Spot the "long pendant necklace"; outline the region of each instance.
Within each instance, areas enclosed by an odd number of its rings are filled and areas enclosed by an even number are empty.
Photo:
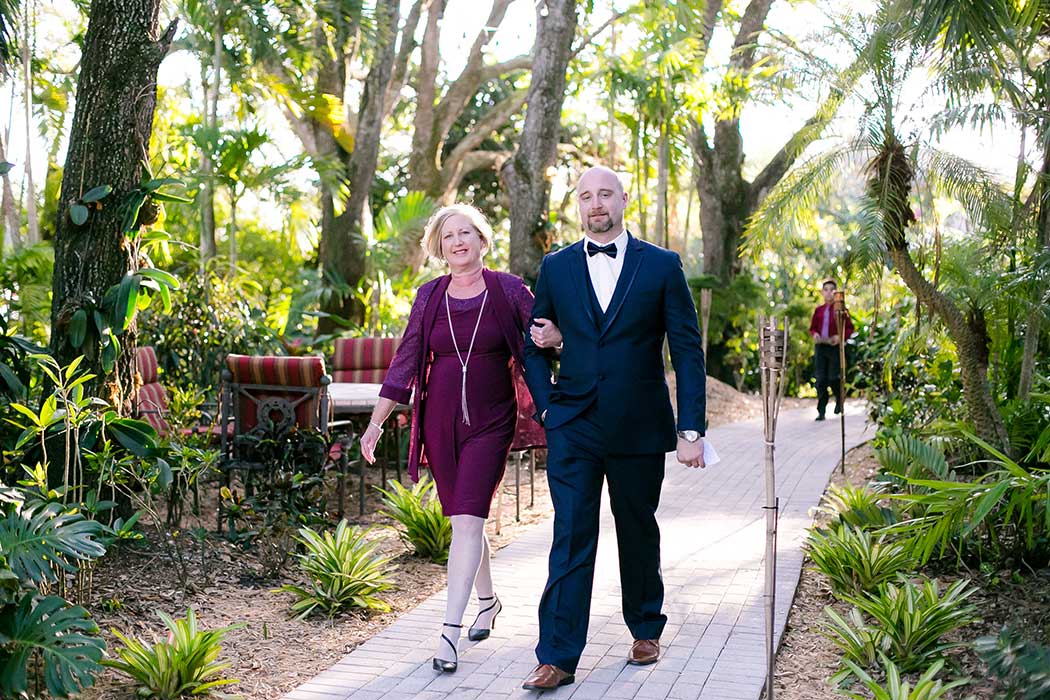
[[[488,290],[486,289],[482,298],[481,306],[465,359],[463,357],[459,349],[452,323],[452,319],[449,304],[449,296],[446,290],[445,299],[446,311],[448,320],[450,333],[457,356],[462,368],[461,397],[461,408],[463,416],[463,420],[466,425],[470,425],[467,403],[466,385],[468,368],[468,364],[473,348],[487,298]]]

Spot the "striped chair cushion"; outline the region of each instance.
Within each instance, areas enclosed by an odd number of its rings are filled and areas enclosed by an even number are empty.
[[[258,425],[258,405],[268,399],[279,399],[295,405],[295,424],[301,426],[319,427],[319,392],[325,373],[324,359],[319,357],[250,356],[232,354],[227,356],[226,364],[232,376],[233,392],[233,411],[238,420],[241,433],[248,431]],[[272,387],[288,387],[287,390]]]
[[[141,383],[144,385],[159,382],[158,365],[158,361],[155,350],[152,346],[143,346],[136,349],[136,366],[137,370],[141,376]]]
[[[136,369],[141,379],[141,385],[137,393],[135,408],[137,416],[146,421],[161,435],[167,435],[170,430],[170,426],[166,419],[169,409],[169,404],[166,390],[160,382],[158,376],[158,363],[155,351],[152,346],[143,346],[136,349]]]
[[[333,361],[333,380],[337,382],[354,383],[382,383],[385,379],[387,372],[402,338],[366,338],[340,338],[335,341],[335,351]]]

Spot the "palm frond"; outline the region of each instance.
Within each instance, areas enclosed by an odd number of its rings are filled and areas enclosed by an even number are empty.
[[[920,167],[934,194],[949,197],[959,202],[964,208],[974,224],[992,230],[1009,225],[1011,200],[993,173],[962,157],[931,147],[923,148],[922,160]]]
[[[814,228],[817,205],[830,193],[837,183],[838,177],[858,156],[857,144],[851,143],[830,150],[813,157],[790,172],[771,190],[749,221],[744,235],[743,254],[755,257],[764,250],[782,250],[785,246],[797,242],[803,230]]]

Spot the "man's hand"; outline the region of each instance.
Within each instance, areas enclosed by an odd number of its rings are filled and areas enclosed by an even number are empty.
[[[677,458],[680,463],[686,466],[696,468],[705,468],[703,449],[703,438],[694,442],[690,442],[680,437],[677,442]]]
[[[828,339],[828,344],[837,346],[839,344],[840,338],[838,334],[831,336],[829,340]]]
[[[530,334],[532,341],[536,347],[543,348],[554,348],[562,345],[562,334],[556,325],[548,319],[542,318],[535,318],[530,329]]]

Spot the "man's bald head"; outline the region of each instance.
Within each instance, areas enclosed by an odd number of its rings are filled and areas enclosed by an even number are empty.
[[[588,168],[580,177],[578,184],[578,189],[582,188],[585,184],[589,184],[592,180],[609,185],[616,186],[618,195],[624,193],[624,188],[618,174],[611,169],[605,166],[598,165]]]
[[[577,185],[577,195],[581,225],[588,234],[603,243],[613,240],[623,231],[623,216],[627,201],[627,196],[617,173],[611,169],[603,166],[594,166],[585,171],[581,176]]]

